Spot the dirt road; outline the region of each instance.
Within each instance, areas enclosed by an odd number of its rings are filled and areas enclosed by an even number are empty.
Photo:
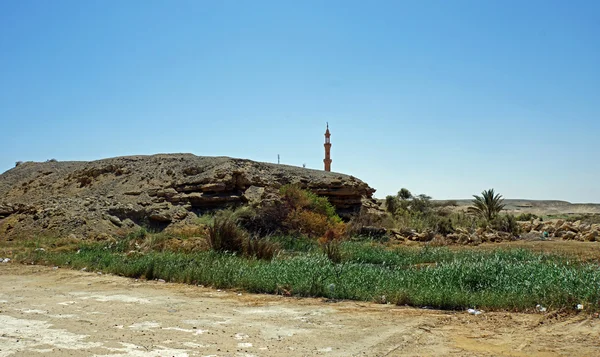
[[[318,299],[305,299],[249,294],[153,281],[149,282],[93,273],[13,264],[0,264],[0,356],[286,356],[600,356],[600,320],[581,315],[565,317],[548,314],[485,313],[476,316],[463,312],[445,312],[357,302],[328,302]]]

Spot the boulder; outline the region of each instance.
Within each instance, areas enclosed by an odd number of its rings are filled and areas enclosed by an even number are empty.
[[[582,237],[584,241],[588,241],[590,242],[597,241],[598,239],[599,234],[598,231],[592,231],[587,233]]]

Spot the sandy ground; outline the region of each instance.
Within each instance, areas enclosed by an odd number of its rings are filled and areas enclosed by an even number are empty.
[[[315,356],[600,356],[600,319],[581,315],[494,313],[485,312],[479,315],[465,313],[418,309],[359,302],[328,302],[318,299],[303,299],[222,291],[186,285],[142,281],[107,275],[9,263],[0,265],[0,356]]]

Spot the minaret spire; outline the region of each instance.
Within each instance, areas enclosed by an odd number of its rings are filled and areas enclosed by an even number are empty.
[[[332,161],[330,157],[330,152],[331,146],[330,137],[331,135],[329,131],[328,123],[327,121],[327,125],[325,135],[325,145],[324,143],[325,151],[324,168],[325,171],[330,172],[331,170],[331,163]]]

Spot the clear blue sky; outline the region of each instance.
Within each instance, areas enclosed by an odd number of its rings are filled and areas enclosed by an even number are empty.
[[[332,134],[332,170],[358,176],[377,189],[376,197],[394,194],[402,187],[438,198],[465,198],[492,187],[508,198],[562,199],[574,202],[600,202],[600,1],[456,1],[241,1],[80,1],[6,0],[0,2],[0,173],[11,168],[15,161],[88,160],[135,154],[189,152],[199,155],[222,155],[276,163],[278,153],[286,164],[322,169],[324,124],[329,121]]]

